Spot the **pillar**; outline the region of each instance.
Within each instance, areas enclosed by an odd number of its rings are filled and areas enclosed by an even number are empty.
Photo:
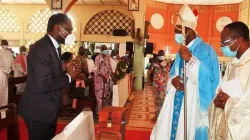
[[[19,44],[20,46],[24,46],[28,43],[27,42],[24,38],[25,29],[24,26],[25,28],[24,23],[23,21],[20,25],[20,40]]]
[[[135,44],[134,55],[134,73],[135,79],[134,86],[135,90],[141,90],[142,88],[143,79],[144,73],[143,75],[144,69],[144,46],[141,46],[137,44]]]
[[[144,45],[140,45],[136,44],[134,46],[134,74],[135,78],[134,85],[135,90],[141,90],[142,88],[143,78],[144,74]],[[146,5],[146,1],[144,0],[140,0],[140,4],[139,11],[134,11],[132,12],[135,20],[135,29],[140,28],[141,33],[145,34],[144,33],[145,27],[145,23]]]

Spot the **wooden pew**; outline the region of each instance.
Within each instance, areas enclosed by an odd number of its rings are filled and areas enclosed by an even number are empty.
[[[27,79],[27,76],[22,76],[24,77],[10,77],[8,80],[8,103],[15,103],[18,107],[20,99],[22,95],[16,95],[16,86],[15,86],[16,84],[25,83]]]
[[[17,113],[17,108],[16,104],[12,103],[11,104],[4,106],[0,107],[1,116],[0,117],[0,130],[2,129],[6,129],[7,127],[7,140],[18,140],[20,139],[19,134],[18,120]]]
[[[92,109],[91,110],[95,113],[96,103],[95,93],[94,86],[94,78],[90,78],[92,79],[87,79],[89,80],[85,81],[85,85],[88,86],[89,86],[89,95],[85,98],[79,98],[77,99],[76,108],[76,112],[78,113],[82,112],[82,111],[84,107],[88,107]]]

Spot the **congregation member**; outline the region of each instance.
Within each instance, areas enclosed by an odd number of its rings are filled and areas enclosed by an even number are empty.
[[[80,65],[81,65],[82,69],[82,71],[81,72],[84,77],[88,77],[89,75],[88,67],[87,62],[85,55],[85,49],[82,45],[81,47],[79,47],[78,55],[76,56],[74,60]]]
[[[114,77],[115,77],[116,80],[120,80],[124,78],[125,78],[126,74],[127,62],[126,63],[127,59],[124,55],[119,62],[118,61],[117,65]]]
[[[101,49],[101,53],[95,57],[95,64],[97,67],[97,71],[96,69],[94,78],[95,88],[95,92],[97,103],[97,112],[98,114],[99,110],[106,106],[110,106],[111,104],[111,93],[113,86],[111,80],[112,80],[111,77],[112,69],[109,55],[109,51],[108,51],[106,46],[102,44]]]
[[[15,63],[14,73],[14,77],[21,77],[26,76],[27,72],[27,52],[25,46],[21,46],[19,49],[19,53],[20,52],[16,57],[15,60],[14,64]],[[23,94],[26,86],[26,83],[20,83],[22,84],[18,84],[16,85],[17,89],[17,94]]]
[[[73,101],[70,97],[69,99],[69,95],[71,91],[71,87],[70,86],[68,87],[64,87],[62,90],[62,113],[64,114],[68,114],[71,108],[71,106]],[[73,59],[73,54],[70,52],[65,52],[62,54],[62,58],[63,72],[66,73],[67,71],[66,67],[67,69],[67,67]]]
[[[87,65],[89,73],[89,78],[92,78],[94,75],[94,71],[96,70],[96,66],[93,60],[92,61],[92,56],[90,51],[88,50],[86,50],[86,55],[85,56],[87,57],[86,62],[87,60]]]
[[[10,73],[12,72],[14,63],[14,59],[12,54],[8,47],[8,45],[9,45],[7,40],[3,40],[1,41],[0,56],[0,106],[3,106],[8,104],[8,78]]]
[[[127,50],[125,55],[127,59],[127,67],[128,65],[127,69],[127,73],[131,73],[133,70],[133,56],[132,52],[128,51]]]
[[[94,53],[91,58],[95,63],[95,58],[101,53],[96,52],[98,53]]]
[[[158,51],[158,55],[157,58],[158,58],[157,62],[153,63],[152,64],[149,70],[150,72],[148,73],[153,73],[153,80],[154,92],[155,110],[155,116],[150,120],[155,122],[159,114],[162,107],[162,105],[164,101],[166,93],[167,83],[170,66],[170,64],[169,62],[165,60],[165,53],[163,50],[159,50],[161,51]]]
[[[221,33],[221,49],[224,55],[232,58],[226,69],[221,86],[219,86],[216,97],[213,102],[209,112],[209,122],[210,128],[209,135],[210,140],[250,140],[250,129],[249,125],[250,121],[250,109],[249,105],[250,101],[250,52],[249,33],[249,29],[246,24],[237,21],[226,25]],[[223,88],[223,84],[233,81],[238,81],[232,83],[231,86],[227,86]],[[230,91],[236,92],[231,94]],[[233,95],[237,93],[239,95]],[[240,90],[235,90],[237,88]]]
[[[80,72],[78,77],[77,77],[75,86],[76,88],[80,87],[85,88],[87,80],[89,76],[89,74],[87,62],[85,55],[85,49],[82,45],[80,48],[79,46],[78,54],[73,61],[74,62],[81,67],[81,72]],[[77,101],[77,100],[75,97],[73,100],[72,108],[76,109]],[[82,93],[76,92],[80,94]]]
[[[112,51],[111,56],[110,63],[111,61],[112,72],[114,73],[115,72],[118,61],[117,59],[117,55],[115,51]]]
[[[196,30],[198,13],[195,9],[194,12],[190,9],[188,5],[184,5],[181,9],[179,13],[182,18],[182,20],[178,16],[175,31],[175,40],[177,44],[182,45],[183,41],[182,29],[181,25],[185,25],[186,38],[186,42],[184,43],[188,46],[181,46],[178,53],[177,53],[175,61],[170,71],[170,75],[169,80],[167,87],[167,94],[165,98],[164,103],[156,123],[152,131],[150,138],[152,140],[184,140],[184,107],[183,103],[184,89],[183,79],[184,73],[183,74],[184,59],[186,62],[186,75],[187,81],[186,86],[187,108],[187,140],[208,140],[208,108],[213,99],[215,95],[215,91],[218,85],[220,76],[219,75],[219,68],[218,59],[216,53],[212,47],[204,42],[197,34]]]
[[[27,59],[28,72],[27,75],[27,84],[25,92],[22,96],[19,106],[19,113],[24,119],[27,128],[29,140],[50,140],[54,137],[56,132],[57,118],[61,109],[62,97],[62,89],[69,86],[72,81],[76,79],[76,77],[80,70],[78,66],[71,65],[66,68],[66,73],[63,73],[63,70],[61,60],[61,49],[60,44],[70,45],[74,45],[75,37],[72,33],[73,29],[71,20],[68,16],[64,14],[59,13],[53,15],[49,18],[47,28],[47,32],[45,36],[39,40],[34,43],[30,49]]]

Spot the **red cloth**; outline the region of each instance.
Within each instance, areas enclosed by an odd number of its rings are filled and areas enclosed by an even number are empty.
[[[26,56],[22,54],[20,54],[16,56],[15,60],[15,64],[21,64],[22,67],[25,73],[27,73],[27,65]]]

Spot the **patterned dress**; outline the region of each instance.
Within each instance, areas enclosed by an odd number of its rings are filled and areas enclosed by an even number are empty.
[[[170,65],[169,61],[164,61],[160,63],[154,63],[153,66],[153,70],[154,74],[153,79],[153,84],[155,92],[155,100],[156,112],[156,116],[158,116],[161,109],[162,105],[163,104],[166,93],[166,89],[167,85],[168,77],[170,66]]]
[[[97,69],[95,72],[94,82],[95,84],[95,93],[97,101],[97,113],[98,113],[100,109],[106,106],[110,106],[112,102],[111,98],[111,94],[113,85],[112,83],[110,74],[112,73],[112,69],[110,61],[111,58],[107,56],[102,56],[104,55],[100,54],[95,58],[95,63],[97,67]],[[107,83],[104,83],[103,78],[107,79]]]

